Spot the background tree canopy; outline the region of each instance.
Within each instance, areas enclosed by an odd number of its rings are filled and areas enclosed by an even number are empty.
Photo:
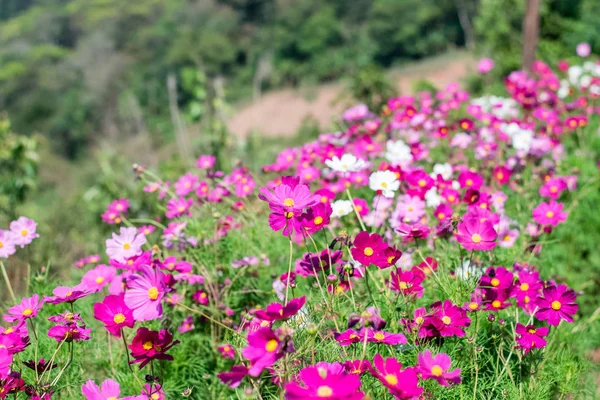
[[[497,55],[503,72],[519,66],[521,40],[519,31],[525,2],[518,0],[137,0],[6,0],[0,3],[0,108],[8,113],[17,132],[40,132],[47,135],[57,151],[68,158],[77,158],[98,138],[118,135],[136,120],[141,120],[156,140],[167,139],[172,132],[168,103],[167,78],[171,73],[181,78],[182,71],[190,68],[199,69],[210,80],[219,79],[224,82],[226,100],[234,101],[250,97],[253,90],[320,82],[358,73],[364,68],[385,67],[475,43],[482,53]],[[589,41],[596,50],[600,46],[598,13],[600,5],[596,0],[553,0],[543,2],[541,29],[540,55],[556,57],[570,50],[580,41]],[[179,83],[178,101],[183,108],[197,100],[197,93]]]

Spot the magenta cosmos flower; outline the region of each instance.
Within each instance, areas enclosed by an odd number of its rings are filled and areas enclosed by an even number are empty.
[[[83,284],[80,284],[73,287],[57,286],[53,291],[54,296],[44,296],[44,302],[52,304],[60,304],[65,302],[72,303],[77,300],[86,296],[92,292]]]
[[[0,230],[0,258],[7,258],[16,252],[16,247],[14,236],[10,231],[4,230]]]
[[[478,218],[474,217],[469,217],[458,224],[456,236],[457,241],[467,250],[491,250],[497,245],[496,241],[497,233],[489,220],[482,221]]]
[[[392,345],[406,344],[407,340],[405,336],[399,333],[395,334],[383,331],[374,331],[370,329],[366,329],[367,339],[368,342],[381,344]]]
[[[39,311],[42,307],[43,303],[39,301],[39,295],[35,293],[32,297],[28,298],[24,298],[21,303],[12,307],[7,310],[7,314],[4,315],[4,320],[10,323],[18,321],[21,321],[35,317]]]
[[[104,323],[106,330],[116,337],[121,337],[121,331],[124,327],[133,328],[135,321],[133,315],[133,311],[124,303],[124,295],[109,295],[104,298],[102,302],[94,304],[94,318]]]
[[[578,309],[575,292],[563,284],[556,286],[550,286],[543,289],[543,297],[538,297],[538,305],[539,309],[535,315],[538,320],[546,320],[549,325],[558,326],[561,320],[561,319],[570,322],[574,322],[572,315],[576,314]]]
[[[193,203],[193,199],[187,199],[183,197],[173,198],[169,200],[166,206],[166,211],[165,216],[170,219],[179,217],[185,215],[191,216],[190,209]]]
[[[466,315],[466,311],[455,305],[450,300],[446,300],[443,302],[437,302],[431,305],[431,310],[435,317],[442,322],[437,326],[440,336],[446,337],[449,336],[455,336],[462,337],[466,335],[462,328],[469,326],[471,321]]]
[[[120,397],[120,385],[115,381],[111,379],[107,379],[98,387],[93,380],[89,380],[82,386],[81,390],[84,397],[88,400],[146,400],[147,396],[134,396]]]
[[[233,360],[235,359],[235,353],[236,355],[234,348],[229,344],[223,344],[218,347],[218,350],[220,354],[221,354],[223,358],[229,358]]]
[[[36,233],[37,223],[32,220],[22,216],[15,220],[10,223],[10,230],[13,234],[14,243],[22,248],[26,245],[30,244],[34,239],[39,237],[39,234]]]
[[[418,378],[415,369],[409,368],[402,370],[402,364],[396,359],[391,357],[384,360],[380,354],[376,354],[374,358],[371,371],[372,375],[376,378],[398,399],[410,399],[415,398],[423,392],[422,388],[418,387]]]
[[[383,241],[382,237],[376,233],[370,234],[363,230],[362,232],[358,233],[354,240],[353,246],[351,250],[352,257],[363,265],[366,266],[373,264],[381,268],[385,268],[388,267],[387,258],[385,251],[389,247],[387,243]]]
[[[196,166],[201,169],[208,169],[212,168],[216,161],[215,157],[211,155],[201,155],[196,161]]]
[[[166,354],[172,347],[180,343],[178,340],[173,341],[173,336],[167,330],[152,331],[145,327],[143,327],[138,329],[134,338],[129,346],[133,359],[130,364],[141,363],[139,367],[141,369],[153,360],[174,360],[173,356]]]
[[[251,367],[248,372],[251,376],[255,377],[259,376],[264,369],[272,365],[283,355],[282,350],[282,346],[276,334],[268,327],[258,329],[254,332],[248,334],[248,346],[242,350],[242,355],[250,361]]]
[[[567,217],[567,213],[562,211],[564,205],[562,203],[558,203],[552,200],[548,203],[544,202],[538,205],[532,212],[533,219],[540,225],[549,225],[556,226],[560,223],[565,221]]]
[[[421,284],[425,277],[425,274],[419,272],[396,270],[391,273],[390,278],[390,286],[392,290],[399,292],[404,296],[413,296],[417,298],[421,298],[424,291]]]
[[[423,379],[433,379],[443,386],[449,386],[449,382],[457,384],[461,382],[460,374],[461,370],[457,369],[450,371],[451,359],[446,353],[440,353],[435,356],[428,350],[418,354],[418,365],[417,369]]]
[[[287,319],[292,316],[296,314],[304,305],[306,301],[306,296],[301,296],[303,297],[290,300],[286,306],[279,303],[272,303],[267,306],[265,310],[260,310],[256,311],[255,316],[260,319],[270,321],[274,321],[283,319]]]
[[[243,365],[240,365],[232,367],[230,372],[222,372],[216,375],[222,382],[228,386],[233,389],[239,386],[246,375],[248,375],[248,369]]]
[[[355,374],[348,374],[341,363],[330,363],[320,362],[315,365],[304,368],[298,373],[299,383],[293,382],[287,383],[285,387],[285,399],[290,400],[313,400],[327,398],[342,400],[360,400],[364,398],[364,393],[359,391],[361,384],[359,376]]]
[[[133,227],[129,228],[121,227],[119,236],[115,233],[112,234],[112,239],[106,239],[106,252],[108,256],[118,262],[123,263],[129,258],[140,255],[142,252],[142,247],[146,242],[146,235],[138,234],[137,229]]]
[[[135,274],[127,277],[127,286],[128,290],[125,293],[124,301],[127,307],[133,310],[133,317],[138,321],[146,321],[158,318],[162,315],[162,306],[161,301],[167,290],[164,280],[164,274],[157,269],[154,269],[148,266],[142,266],[140,269],[140,275]]]
[[[114,267],[101,264],[86,273],[82,278],[81,284],[87,287],[88,290],[95,292],[99,292],[115,278],[116,274],[116,270]]]
[[[537,328],[533,325],[524,325],[517,322],[516,329],[516,335],[517,333],[516,341],[519,348],[524,349],[524,353],[526,354],[534,348],[542,348],[546,346],[547,342],[543,337],[547,336],[550,330],[546,327],[541,327]]]
[[[91,329],[87,328],[83,325],[78,325],[75,323],[65,325],[56,325],[49,329],[47,335],[52,338],[53,338],[59,343],[62,341],[70,342],[74,341],[76,342],[88,340],[90,339]]]

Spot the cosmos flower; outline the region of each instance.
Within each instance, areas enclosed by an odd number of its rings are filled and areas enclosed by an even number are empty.
[[[20,304],[14,306],[8,309],[4,316],[4,320],[10,323],[19,321],[23,321],[27,319],[34,318],[38,313],[42,306],[44,302],[39,302],[39,294],[35,294],[29,298],[23,298]]]
[[[416,370],[413,368],[407,368],[403,370],[401,364],[397,359],[392,357],[385,359],[379,354],[376,354],[372,364],[371,374],[376,378],[388,389],[390,393],[398,399],[412,399],[417,397],[423,392],[422,388],[418,387],[418,379]]]
[[[334,171],[340,173],[346,174],[350,172],[356,172],[360,171],[365,168],[366,168],[366,164],[364,160],[358,158],[352,154],[345,153],[339,159],[337,156],[333,156],[331,159],[325,160],[325,164]]]
[[[132,343],[128,346],[134,359],[130,362],[131,364],[140,363],[139,369],[141,369],[153,360],[174,360],[173,356],[166,354],[173,346],[179,344],[179,340],[173,341],[173,337],[167,330],[152,331],[145,327],[141,327],[137,331]]]
[[[218,347],[218,350],[221,354],[223,358],[229,358],[233,360],[235,359],[235,353],[236,355],[234,348],[229,344],[223,344]]]
[[[94,318],[104,323],[106,329],[114,336],[120,338],[122,329],[126,327],[133,328],[135,323],[133,315],[133,310],[126,306],[123,293],[120,295],[109,295],[104,298],[102,302],[94,304]]]
[[[428,350],[418,354],[418,365],[417,370],[423,379],[433,379],[443,386],[449,386],[449,382],[457,384],[461,382],[460,374],[461,370],[457,369],[450,371],[451,360],[449,356],[443,352],[433,356],[432,353]]]
[[[400,183],[395,173],[386,169],[385,171],[377,171],[372,173],[369,178],[369,185],[370,189],[377,192],[381,192],[382,195],[388,198],[394,197],[395,192],[399,189]]]
[[[248,374],[254,377],[259,376],[264,369],[271,366],[276,361],[283,356],[282,345],[277,336],[270,328],[264,327],[248,334],[248,345],[242,350],[242,354],[250,363],[251,367],[248,371]]]
[[[87,289],[93,292],[97,292],[100,291],[114,279],[116,275],[116,270],[114,267],[101,264],[86,273],[82,278],[81,285],[87,287]]]
[[[0,258],[7,258],[16,252],[16,245],[14,235],[10,231],[4,230],[0,230]]]
[[[548,327],[536,327],[533,325],[528,325],[526,326],[518,322],[516,325],[515,331],[517,335],[515,339],[517,343],[519,348],[524,350],[525,355],[526,354],[535,348],[542,348],[546,346],[547,342],[543,338],[547,336],[549,332]]]
[[[115,381],[111,379],[106,379],[99,388],[92,379],[83,384],[81,390],[84,397],[88,400],[145,400],[145,397],[141,396],[134,396],[120,397],[121,390],[120,389],[120,385]]]
[[[133,310],[133,317],[138,321],[145,321],[159,318],[162,314],[162,308],[161,299],[165,296],[167,289],[164,282],[164,274],[158,270],[147,266],[140,267],[140,275],[134,274],[127,278],[127,286],[128,290],[125,292],[124,301],[127,307]]]
[[[239,365],[232,367],[230,372],[222,372],[216,375],[223,383],[228,385],[229,387],[233,389],[239,386],[244,377],[249,373],[248,369],[243,365]]]
[[[106,239],[106,252],[109,257],[119,262],[123,262],[132,257],[140,255],[142,252],[142,247],[146,242],[146,238],[143,234],[138,234],[137,229],[133,227],[129,228],[121,227],[119,236],[115,233],[112,234],[112,239]]]
[[[385,252],[388,247],[388,244],[384,242],[380,235],[376,234],[377,233],[371,234],[365,231],[361,231],[355,238],[351,251],[352,257],[363,265],[368,266],[372,264],[379,266],[383,268],[387,267],[387,258]]]
[[[47,335],[55,340],[60,343],[61,341],[70,342],[74,341],[76,342],[90,340],[91,329],[84,326],[73,323],[68,325],[55,325],[49,329]]]
[[[543,289],[543,296],[538,298],[538,306],[539,308],[535,316],[539,321],[544,321],[553,326],[558,326],[561,321],[574,322],[572,316],[576,314],[578,309],[575,292],[563,284],[556,286],[549,286]]]
[[[34,221],[25,217],[21,216],[17,220],[10,222],[10,230],[13,234],[13,238],[14,244],[19,246],[22,248],[26,245],[30,244],[34,239],[39,237],[39,234],[36,233],[37,223]]]
[[[216,158],[212,155],[201,155],[196,161],[196,166],[201,169],[209,169],[213,167],[216,161]]]
[[[491,222],[487,220],[483,221],[474,217],[468,217],[458,224],[456,236],[457,241],[467,250],[492,250],[497,244],[496,240],[497,234]]]
[[[256,311],[255,316],[261,319],[269,321],[274,321],[283,319],[287,319],[297,314],[299,310],[303,307],[306,301],[306,297],[304,296],[299,298],[291,299],[285,306],[280,303],[272,303],[267,306],[265,310],[260,310]]]
[[[290,382],[285,385],[285,399],[290,400],[309,400],[325,398],[329,398],[341,400],[360,400],[364,398],[364,393],[359,391],[361,384],[359,376],[355,374],[348,374],[345,370],[343,365],[339,363],[330,363],[321,362],[304,368],[299,373],[299,382]]]
[[[552,199],[549,203],[543,202],[536,207],[532,212],[533,219],[540,225],[549,225],[556,226],[560,223],[565,221],[567,217],[567,213],[561,210],[563,209],[563,203],[558,203],[553,200]]]

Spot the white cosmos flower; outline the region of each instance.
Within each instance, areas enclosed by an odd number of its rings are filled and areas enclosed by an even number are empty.
[[[428,207],[434,208],[440,205],[442,200],[441,197],[437,192],[437,188],[436,187],[432,187],[431,189],[426,192],[425,197],[426,203]]]
[[[337,200],[331,204],[332,208],[332,212],[331,216],[335,218],[339,218],[347,215],[351,213],[353,210],[352,202],[349,200]]]
[[[438,164],[435,164],[433,168],[433,172],[431,175],[432,179],[436,179],[438,174],[442,176],[443,179],[448,180],[452,175],[452,166],[448,163],[441,164],[437,163]]]
[[[412,161],[413,156],[412,155],[410,147],[401,140],[393,141],[389,140],[386,145],[386,151],[385,156],[387,160],[391,163],[395,165]]]
[[[392,198],[394,196],[395,192],[399,188],[400,184],[395,173],[386,169],[385,171],[377,171],[372,173],[369,178],[369,186],[372,190],[377,191],[381,191],[383,196],[388,198]]]
[[[533,132],[529,130],[523,129],[517,133],[512,136],[512,143],[513,147],[517,150],[522,150],[526,152],[530,150],[533,140]]]
[[[351,154],[346,153],[340,158],[333,156],[331,160],[326,160],[325,164],[334,171],[343,173],[360,171],[366,167],[365,161],[361,159],[357,159],[357,157]]]

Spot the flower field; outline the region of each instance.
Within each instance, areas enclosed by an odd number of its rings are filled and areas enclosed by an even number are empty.
[[[455,83],[442,90],[392,98],[379,111],[360,104],[343,112],[336,129],[298,147],[285,148],[259,172],[238,165],[227,171],[217,170],[213,155],[202,155],[187,172],[169,177],[138,164],[133,167],[139,186],[139,196],[154,203],[149,209],[131,211],[131,199],[114,199],[100,218],[114,230],[94,255],[73,262],[72,281],[57,282],[50,266],[31,266],[25,293],[13,293],[4,262],[1,266],[8,300],[0,330],[0,398],[117,400],[208,399],[593,399],[597,394],[594,355],[600,347],[599,295],[600,258],[598,254],[600,187],[600,64],[587,56],[576,65],[535,63],[531,74],[516,70],[505,79],[504,95],[473,96]],[[53,241],[36,233],[36,223],[23,215],[0,230],[0,261],[34,249],[37,241]],[[482,75],[494,67],[488,58],[479,65]]]

